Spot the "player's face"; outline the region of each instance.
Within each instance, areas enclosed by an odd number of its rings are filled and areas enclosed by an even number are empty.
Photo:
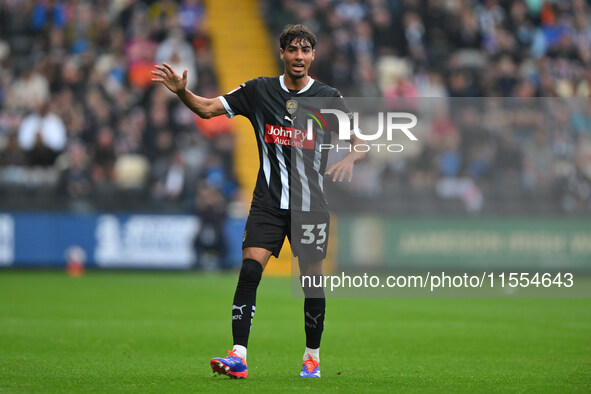
[[[308,41],[304,40],[297,41],[295,40],[284,49],[280,49],[281,59],[284,61],[286,73],[293,79],[299,79],[307,76],[308,70],[314,58],[315,51],[312,48]]]

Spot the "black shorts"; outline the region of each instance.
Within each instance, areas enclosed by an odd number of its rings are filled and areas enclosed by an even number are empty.
[[[299,258],[300,262],[307,263],[312,263],[322,260],[326,257],[330,222],[330,215],[326,212],[308,212],[294,211],[252,204],[244,231],[242,248],[255,247],[263,248],[271,251],[274,256],[278,257],[286,236],[291,243],[293,255]]]

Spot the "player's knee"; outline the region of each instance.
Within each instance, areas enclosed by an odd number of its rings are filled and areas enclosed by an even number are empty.
[[[239,279],[239,284],[248,284],[258,286],[262,276],[263,268],[259,262],[253,259],[244,259],[242,265],[240,272]]]

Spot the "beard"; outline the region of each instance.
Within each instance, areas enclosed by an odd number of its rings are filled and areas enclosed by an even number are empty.
[[[305,70],[300,74],[294,74],[293,71],[289,70],[287,70],[287,74],[288,74],[290,78],[296,80],[296,79],[300,79],[306,76],[306,74]]]

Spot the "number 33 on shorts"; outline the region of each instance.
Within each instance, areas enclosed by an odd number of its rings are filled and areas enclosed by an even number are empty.
[[[306,245],[315,245],[317,250],[325,254],[325,250],[327,238],[327,223],[320,223],[318,224],[301,224],[302,233],[301,244]]]
[[[330,230],[330,217],[328,213],[322,212],[305,212],[300,215],[295,215],[291,222],[292,244],[292,251],[294,256],[298,257],[300,262],[313,263],[323,260],[326,256],[328,241]]]

